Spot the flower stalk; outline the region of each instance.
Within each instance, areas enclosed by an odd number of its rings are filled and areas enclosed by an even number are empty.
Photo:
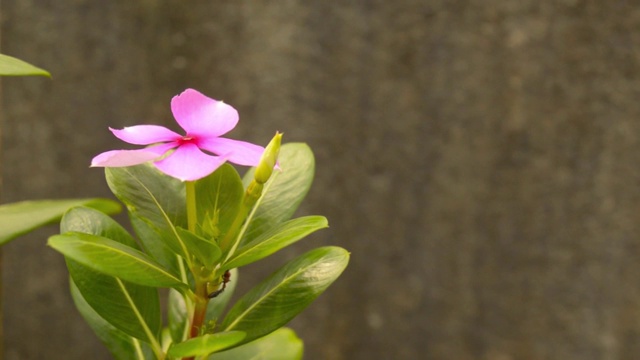
[[[196,269],[191,269],[195,279],[195,293],[193,299],[193,312],[191,320],[189,335],[190,339],[200,335],[200,331],[204,323],[209,299],[207,291],[207,280],[202,278],[198,270]],[[186,191],[186,205],[188,230],[195,233],[197,221],[197,209],[195,183],[194,181],[185,181]],[[188,360],[194,358],[186,358]]]
[[[187,214],[188,230],[191,232],[195,232],[196,228],[197,220],[197,211],[196,198],[195,181],[186,181],[186,206]]]

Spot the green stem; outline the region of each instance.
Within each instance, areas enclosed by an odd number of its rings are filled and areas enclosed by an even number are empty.
[[[188,230],[192,232],[195,232],[197,221],[196,193],[195,186],[195,182],[191,181],[186,181],[186,199]]]
[[[193,338],[199,335],[205,321],[206,313],[209,300],[207,290],[207,281],[202,279],[199,269],[191,269],[195,279],[195,295],[193,298],[193,310],[189,334],[189,338]],[[196,232],[197,218],[196,191],[195,186],[195,182],[187,181],[186,184],[186,200],[187,220],[188,230],[192,232]],[[191,360],[195,357],[189,357],[184,360]]]

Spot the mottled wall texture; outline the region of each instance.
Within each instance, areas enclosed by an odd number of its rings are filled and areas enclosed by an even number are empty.
[[[514,359],[637,359],[640,353],[640,6],[629,0],[481,0],[319,1],[1,0],[1,51],[35,63],[51,71],[54,79],[19,78],[2,80],[2,201],[50,197],[109,196],[101,170],[87,168],[93,154],[121,145],[106,129],[141,123],[171,124],[169,98],[190,86],[238,107],[242,120],[232,136],[266,144],[276,129],[284,132],[286,140],[308,142],[317,155],[317,179],[300,214],[326,214],[332,227],[281,253],[270,264],[247,269],[240,288],[246,289],[267,271],[306,249],[325,244],[343,245],[353,253],[350,267],[333,287],[291,324],[306,341],[306,359],[354,360],[375,359]],[[66,270],[61,256],[43,245],[52,227],[4,247],[2,286],[4,293],[5,359],[105,359],[110,358],[77,314],[68,295]]]

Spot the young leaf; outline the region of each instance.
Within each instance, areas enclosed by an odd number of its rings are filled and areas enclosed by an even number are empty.
[[[251,342],[235,348],[217,353],[207,358],[210,360],[236,360],[240,359],[263,360],[302,360],[303,352],[303,343],[301,339],[297,337],[294,331],[288,328],[280,328],[272,333]]]
[[[312,250],[289,262],[238,300],[232,309],[228,313],[221,326],[222,331],[244,330],[248,335],[242,342],[247,342],[268,334],[284,325],[304,309],[316,298],[340,275],[347,265],[350,254],[344,249],[337,247],[323,247]]]
[[[133,284],[108,275],[103,274],[70,259],[66,259],[70,275],[87,303],[104,319],[120,330],[130,335],[146,341],[150,341],[149,336],[154,337],[159,333],[161,325],[161,317],[158,293],[154,288]],[[95,210],[81,207],[76,207],[68,211],[64,216],[61,223],[61,233],[75,231],[109,238],[137,250],[137,244],[124,228],[108,216]]]
[[[176,226],[187,228],[185,202],[185,184],[176,179],[165,175],[148,163],[136,166],[105,169],[107,183],[112,191],[126,206],[132,218],[132,223],[144,247],[162,264],[173,269],[177,269],[175,254],[186,256],[186,247],[175,231]],[[160,240],[172,251],[164,251],[156,245]]]
[[[223,269],[237,268],[257,261],[268,256],[285,247],[290,245],[312,233],[320,229],[328,227],[328,223],[326,218],[322,216],[308,216],[287,221],[275,228],[268,231],[253,241],[241,247],[228,262],[223,265]]]
[[[247,220],[249,223],[248,228],[243,237],[242,244],[249,243],[267,230],[289,219],[293,214],[309,190],[314,176],[315,162],[312,151],[306,144],[298,143],[291,143],[282,145],[279,156],[279,163],[282,171],[275,171],[264,187],[262,196],[256,205],[255,209]],[[251,169],[245,176],[243,180],[245,187],[252,181],[255,169]]]
[[[240,342],[245,337],[245,333],[241,331],[232,331],[230,332],[223,332],[211,334],[207,334],[194,338],[192,338],[181,343],[176,344],[172,344],[168,351],[168,355],[175,357],[200,356],[206,355],[226,349]]]
[[[217,244],[212,240],[207,240],[182,228],[179,227],[175,229],[185,243],[190,254],[194,255],[205,267],[212,268],[221,255],[221,251]]]
[[[22,60],[6,55],[0,54],[0,76],[24,76],[35,75],[51,77],[50,73],[45,70],[32,65]]]
[[[136,339],[117,329],[99,315],[85,300],[72,279],[70,285],[71,294],[74,302],[81,315],[113,356],[115,360],[144,360],[152,358],[152,352],[148,345]]]
[[[196,201],[197,223],[198,224],[197,233],[206,238],[216,238],[221,234],[226,233],[232,222],[240,206],[243,197],[244,189],[240,177],[235,169],[230,164],[224,164],[210,175],[195,182]]]
[[[10,241],[41,226],[59,221],[66,210],[75,206],[85,206],[93,208],[109,214],[114,214],[120,212],[121,208],[119,204],[111,200],[105,199],[66,199],[64,200],[52,200],[26,201],[1,205],[0,208],[0,245]]]
[[[137,250],[110,239],[88,234],[71,232],[66,234],[51,236],[48,241],[48,245],[60,252],[67,257],[102,273],[141,285],[155,287],[170,287],[178,289],[185,289],[189,287],[145,254]]]

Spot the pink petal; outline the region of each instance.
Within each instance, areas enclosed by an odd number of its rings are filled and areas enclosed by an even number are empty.
[[[227,158],[208,155],[202,152],[196,145],[189,143],[185,143],[179,147],[171,154],[165,158],[154,163],[157,168],[166,174],[184,181],[194,181],[209,175],[225,162]]]
[[[264,151],[264,147],[242,141],[224,138],[208,138],[204,139],[199,139],[198,144],[199,147],[212,153],[219,155],[226,156],[227,161],[244,166],[257,166]]]
[[[115,150],[102,153],[93,158],[91,163],[91,167],[123,167],[141,164],[148,161],[156,159],[177,145],[173,144],[164,144],[142,149],[132,150]]]
[[[159,156],[155,153],[142,149],[138,150],[115,150],[102,153],[93,158],[91,163],[91,167],[123,167],[141,164],[148,161],[155,159]]]
[[[120,130],[110,128],[113,134],[120,139],[131,144],[142,145],[148,145],[160,142],[173,141],[182,136],[162,126],[152,125],[136,125],[138,126],[126,127]]]
[[[225,134],[235,127],[239,119],[238,112],[231,106],[219,101],[209,98],[197,91],[192,89],[188,89],[173,98],[170,105],[174,116],[179,125],[187,132],[187,135],[205,137],[216,137]]]

